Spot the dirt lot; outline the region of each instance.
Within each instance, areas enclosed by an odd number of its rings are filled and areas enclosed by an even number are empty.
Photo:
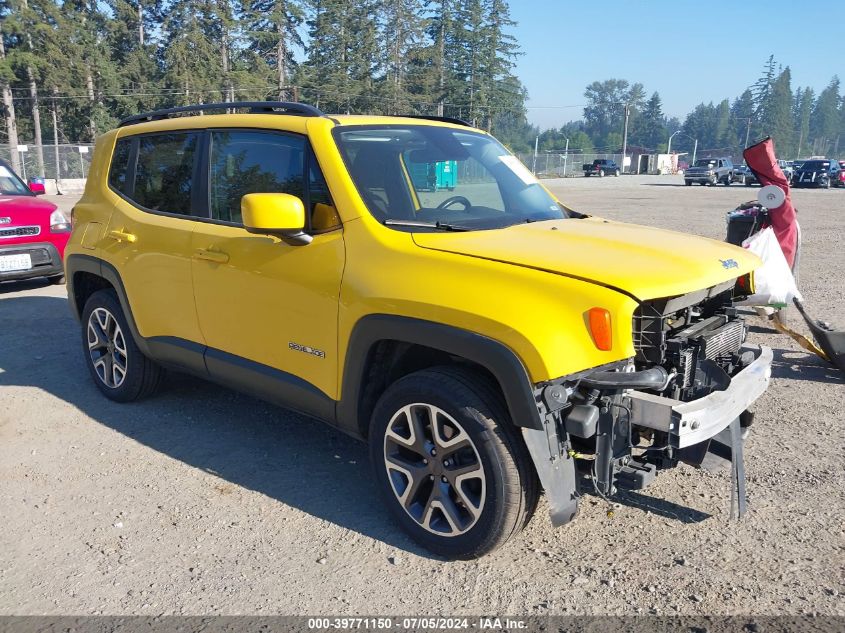
[[[605,515],[605,506],[587,496],[577,522],[553,531],[542,506],[524,534],[505,548],[477,562],[449,563],[429,557],[392,524],[371,483],[365,448],[313,422],[193,378],[172,375],[162,394],[142,403],[120,406],[101,397],[83,366],[77,325],[71,320],[63,288],[30,281],[0,286],[0,614],[544,614],[845,614],[845,382],[833,371],[757,321],[751,337],[775,348],[774,382],[757,406],[758,417],[746,447],[750,512],[741,522],[729,522],[729,474],[701,472],[685,467],[664,474],[645,492],[626,496],[612,519]],[[756,194],[756,189],[687,187],[671,176],[547,181],[570,206],[608,217],[722,238],[725,211]],[[845,243],[845,190],[795,192],[805,239],[800,279],[811,311],[845,324]]]

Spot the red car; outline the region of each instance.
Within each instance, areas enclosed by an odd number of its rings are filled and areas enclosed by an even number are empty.
[[[840,187],[845,187],[845,160],[840,160],[839,164],[841,168],[839,174],[840,183],[839,184]]]
[[[64,279],[63,254],[71,229],[70,219],[53,204],[38,199],[33,191],[17,176],[6,162],[0,160],[0,281],[45,277],[53,283],[62,283]],[[43,194],[43,185],[32,187]]]

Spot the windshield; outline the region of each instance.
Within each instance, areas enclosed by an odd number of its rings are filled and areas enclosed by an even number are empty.
[[[801,166],[802,170],[813,171],[824,169],[829,169],[830,165],[830,161],[810,160],[812,161],[805,161]]]
[[[717,159],[700,159],[695,162],[695,167],[714,167],[717,163]]]
[[[29,189],[11,169],[0,163],[0,194],[5,195],[33,195]]]
[[[484,134],[442,127],[417,125],[335,127],[334,135],[353,181],[372,215],[379,220],[397,228],[429,229],[449,225],[462,230],[501,228],[519,223],[568,217],[565,209],[554,200],[527,169],[497,141]]]

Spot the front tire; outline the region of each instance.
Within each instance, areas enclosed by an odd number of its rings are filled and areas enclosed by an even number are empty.
[[[433,553],[452,559],[477,558],[501,546],[522,529],[536,508],[539,486],[528,452],[512,424],[500,396],[490,383],[480,376],[463,368],[439,367],[413,373],[398,380],[386,390],[376,405],[369,434],[370,454],[375,476],[391,513],[412,538]]]
[[[143,354],[138,347],[131,332],[116,293],[111,289],[94,292],[86,301],[82,316],[82,344],[87,366],[94,382],[103,394],[110,399],[119,402],[129,402],[149,396],[158,388],[163,372],[162,368]]]
[[[616,169],[614,174],[616,178],[620,176],[620,170],[618,169]]]

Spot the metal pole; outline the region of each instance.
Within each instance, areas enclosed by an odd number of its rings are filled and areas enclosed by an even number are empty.
[[[628,128],[630,109],[627,103],[624,110],[624,127],[623,134],[622,157],[622,163],[621,167],[622,173],[625,173],[625,159],[627,147]]]
[[[673,137],[679,133],[680,133],[680,129],[671,134],[668,141],[667,150],[667,154],[671,155],[671,149],[672,141]]]
[[[539,140],[539,136],[538,135],[535,139],[534,153],[533,155],[532,172],[535,176],[536,174],[536,165],[538,149]]]
[[[745,148],[747,148],[749,144],[751,118],[747,118],[747,129],[745,143]]]
[[[569,138],[566,138],[566,142],[563,166],[563,172],[564,178],[566,175],[567,168],[568,152],[569,142]]]
[[[26,165],[26,161],[25,152],[20,152],[19,150],[18,154],[20,158],[20,161],[22,169],[22,174],[24,182],[27,182]]]
[[[697,150],[698,140],[699,139],[695,139],[694,146],[694,150],[692,160],[693,164],[695,164]]]
[[[60,183],[61,178],[60,171],[59,149],[58,142],[58,135],[57,116],[55,104],[54,103],[52,108],[53,130],[54,150],[55,172],[54,176],[56,181],[56,186],[58,192],[61,188]]]
[[[82,179],[85,179],[84,164],[81,151],[80,153],[79,151],[80,166],[82,175]]]

